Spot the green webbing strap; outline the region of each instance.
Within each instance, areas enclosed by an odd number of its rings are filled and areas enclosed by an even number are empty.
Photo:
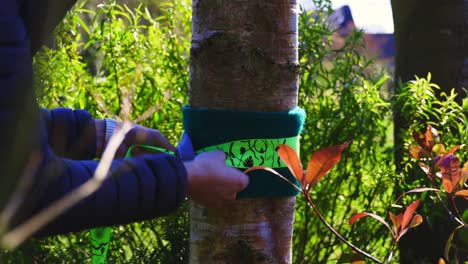
[[[100,228],[94,228],[90,230],[91,241],[92,249],[92,264],[105,264],[106,262],[109,245],[111,238],[112,227],[102,227]],[[138,147],[153,151],[168,153],[168,154],[175,155],[175,153],[166,149],[147,145],[133,145],[128,148],[125,157],[127,158],[132,156],[132,150],[136,147]]]
[[[98,228],[94,228],[90,230],[92,250],[92,264],[102,264],[106,263],[107,254],[108,252],[111,235],[112,228],[110,227],[102,227]]]
[[[272,168],[282,168],[287,167],[278,155],[276,149],[280,144],[284,144],[290,146],[298,153],[299,149],[299,136],[294,137],[277,139],[249,139],[232,141],[214,146],[204,148],[195,152],[198,153],[219,150],[226,152],[226,164],[232,167],[242,169],[246,169],[255,166],[264,166]]]

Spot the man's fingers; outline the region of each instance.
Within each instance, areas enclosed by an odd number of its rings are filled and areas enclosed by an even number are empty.
[[[232,186],[235,186],[236,190],[236,192],[242,191],[244,189],[248,186],[250,180],[248,176],[240,171],[236,169],[232,168],[232,172],[230,172],[232,176],[231,175],[232,181]]]
[[[246,188],[248,186],[250,179],[248,176],[242,173],[239,179],[239,188],[242,190]]]
[[[157,130],[146,128],[141,126],[137,126],[131,130],[126,137],[125,142],[129,145],[142,144],[159,147],[166,149],[170,151],[174,151],[176,150],[174,146]]]

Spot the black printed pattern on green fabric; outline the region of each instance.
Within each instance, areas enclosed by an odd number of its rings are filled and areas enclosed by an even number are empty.
[[[91,236],[92,256],[92,264],[105,264],[110,241],[112,228],[110,227],[103,227],[99,228],[94,228],[90,231]]]
[[[197,151],[197,153],[217,150],[221,150],[225,152],[227,165],[241,169],[245,169],[256,166],[262,166],[274,168],[282,168],[287,166],[280,158],[276,150],[279,145],[282,144],[288,145],[298,152],[298,137],[289,137],[291,138],[269,139],[248,139],[229,142],[218,145],[205,148]]]

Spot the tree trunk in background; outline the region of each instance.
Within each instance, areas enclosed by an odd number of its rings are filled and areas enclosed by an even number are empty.
[[[261,111],[283,111],[297,107],[298,82],[297,26],[296,0],[194,0],[190,74],[189,103],[191,107]],[[213,209],[193,204],[191,210],[190,263],[291,263],[291,254],[292,232],[294,217],[295,197],[279,198],[241,199],[231,206]]]
[[[419,77],[426,77],[428,72],[432,73],[432,81],[441,87],[440,92],[449,93],[452,88],[456,88],[459,103],[467,94],[460,88],[468,86],[468,49],[466,45],[468,38],[467,24],[468,14],[467,0],[442,1],[438,0],[392,0],[392,5],[395,30],[395,73],[396,93],[398,93],[398,81],[406,82],[414,79],[415,75]],[[437,259],[443,256],[445,243],[451,230],[445,221],[439,223],[442,219],[430,219],[434,221],[431,226],[426,223],[406,235],[400,242],[400,263],[437,263]],[[396,108],[395,115],[395,160],[397,169],[401,171],[401,165],[404,150],[402,138],[402,132],[408,129],[408,122]]]
[[[428,72],[432,72],[432,81],[441,87],[440,92],[448,93],[453,88],[457,89],[459,102],[467,95],[460,87],[468,87],[468,48],[465,44],[468,40],[467,28],[468,16],[467,0],[442,1],[438,0],[392,0],[392,5],[395,30],[395,83],[413,80],[415,75],[419,77],[426,77]],[[407,123],[397,111],[395,117],[395,136],[396,146],[402,148],[400,130],[408,127]],[[397,164],[401,163],[401,155],[396,154]]]

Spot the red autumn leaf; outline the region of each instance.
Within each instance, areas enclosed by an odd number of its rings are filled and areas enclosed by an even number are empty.
[[[395,215],[391,212],[389,212],[389,215],[393,225],[394,229],[393,229],[395,234],[398,234],[399,232],[399,227],[401,226],[402,214]]]
[[[461,196],[468,197],[468,190],[460,190],[462,191],[458,191],[454,194],[457,196]]]
[[[296,151],[287,145],[280,144],[277,149],[278,154],[279,156],[287,166],[291,172],[299,181],[302,185],[303,186],[305,186],[303,182],[303,170],[302,165]]]
[[[409,225],[409,228],[411,228],[415,227],[419,225],[423,222],[423,217],[419,214],[418,214],[414,216]]]
[[[415,227],[422,223],[423,221],[423,219],[421,215],[417,214],[412,218],[411,222],[408,227],[400,231],[397,238],[396,237],[396,241],[399,241],[402,236],[406,234],[409,230],[410,228]]]
[[[458,150],[462,147],[461,145],[457,145],[453,147],[446,153],[448,154],[452,154]]]
[[[429,151],[431,151],[434,144],[434,136],[437,136],[437,132],[432,126],[428,125],[425,133],[424,134],[418,133],[417,132],[413,133],[413,137],[420,146],[425,149]]]
[[[418,159],[430,157],[430,153],[429,151],[425,149],[420,146],[416,145],[411,145],[409,149],[410,154],[414,159]]]
[[[448,193],[452,193],[453,189],[454,189],[452,183],[450,179],[443,178],[443,180],[442,178],[444,188]]]
[[[395,234],[392,229],[385,220],[381,217],[375,214],[366,212],[361,212],[363,213],[357,213],[351,216],[351,217],[349,220],[349,224],[352,225],[361,218],[369,216],[377,220],[383,224],[385,225],[392,235],[393,236],[395,236]]]
[[[341,155],[343,150],[348,146],[350,142],[349,141],[343,144],[330,147],[327,147],[320,149],[313,154],[308,163],[306,173],[306,178],[305,182],[310,185],[310,187],[314,186],[318,181],[330,171],[333,166],[337,164],[341,159]]]
[[[407,207],[403,215],[403,217],[401,223],[401,229],[399,230],[402,230],[406,228],[410,222],[416,209],[419,205],[420,201],[420,199],[418,199]]]
[[[419,146],[424,147],[425,145],[425,135],[417,132],[413,132],[413,136],[414,140],[418,143]]]
[[[439,164],[442,177],[443,185],[447,192],[452,193],[456,187],[460,180],[461,176],[460,162],[458,157],[453,155],[454,154],[448,154],[442,158]]]
[[[432,126],[428,125],[427,128],[425,135],[425,148],[429,150],[431,150],[434,145],[434,136],[437,136],[437,130],[435,130]]]

